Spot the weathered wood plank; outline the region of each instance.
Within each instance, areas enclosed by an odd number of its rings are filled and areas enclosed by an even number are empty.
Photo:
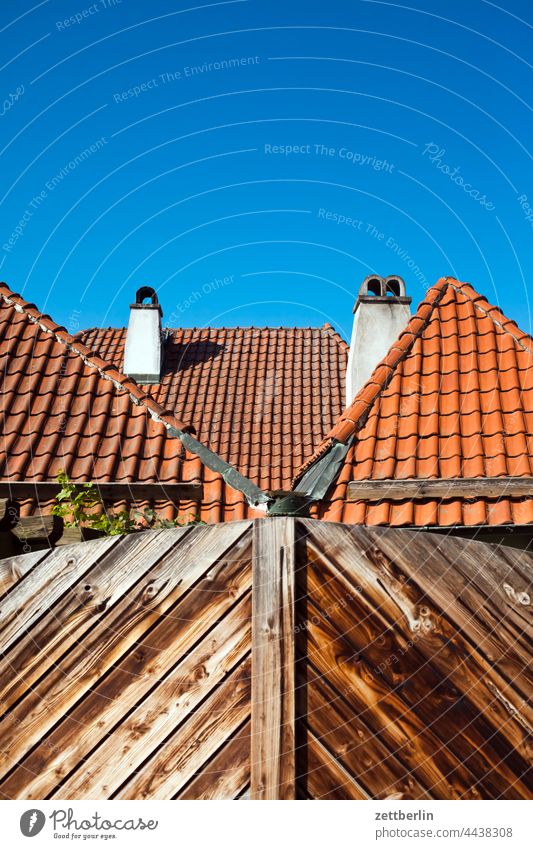
[[[531,680],[524,665],[530,652],[531,555],[501,553],[493,546],[393,529],[371,529],[278,518],[259,522],[277,525],[266,532],[259,560],[268,559],[259,584],[264,609],[264,584],[271,611],[259,649],[273,654],[279,676],[261,702],[260,724],[284,732],[283,712],[289,706],[289,724],[307,748],[307,759],[280,758],[290,770],[288,799],[306,794],[319,798],[530,798],[532,790],[525,774],[531,753],[524,741],[529,718],[523,702]],[[5,798],[161,798],[243,798],[250,781],[250,683],[240,677],[252,646],[250,612],[252,524],[246,523],[186,529],[177,545],[154,552],[140,540],[158,538],[157,531],[117,541],[117,546],[72,571],[64,552],[38,552],[0,564],[0,613],[6,606],[11,620],[4,622],[9,641],[0,676],[0,700],[11,709],[1,721],[0,797]],[[295,740],[275,740],[268,734],[269,749],[294,756]],[[294,720],[295,689],[303,694],[304,719]],[[294,620],[295,597],[306,596],[309,614],[303,619],[304,600],[298,598],[298,630]],[[300,633],[298,666],[294,658],[294,630]],[[307,536],[307,558],[294,539]],[[11,572],[15,566],[25,572],[21,579]],[[11,601],[18,595],[21,613]],[[276,633],[273,647],[265,638]]]
[[[251,760],[251,799],[294,799],[296,791],[295,738],[295,657],[294,638],[295,616],[294,606],[295,558],[295,520],[287,518],[274,518],[254,521],[253,598],[252,629],[252,737]]]
[[[197,580],[225,554],[250,527],[248,522],[236,522],[224,525],[194,527],[181,545],[152,570],[87,634],[85,640],[74,647],[26,694],[0,723],[0,734],[3,738],[3,749],[0,753],[0,775],[4,774],[39,740],[60,720],[83,695],[93,688],[99,679],[124,656],[161,617],[182,598]],[[85,544],[82,548],[100,544],[103,540]]]
[[[61,536],[64,530],[64,522],[62,518],[54,515],[44,515],[40,514],[35,516],[25,517],[19,520],[12,529],[11,532],[29,551],[32,547],[52,547]]]
[[[308,772],[306,776],[306,789],[312,799],[359,800],[366,800],[370,798],[364,790],[344,768],[340,762],[332,756],[325,746],[317,739],[310,729],[307,729],[306,740],[308,763]]]
[[[250,715],[250,689],[251,663],[249,658],[237,667],[195,712],[144,766],[142,772],[132,778],[114,797],[118,799],[169,799],[176,795],[185,784],[194,775],[209,761],[217,750],[228,740]]]
[[[4,712],[71,647],[83,639],[88,630],[93,628],[134,585],[148,571],[173,549],[179,546],[189,529],[181,529],[135,534],[125,537],[75,583],[70,587],[69,591],[51,606],[29,631],[22,632],[4,655],[2,661],[5,670],[0,681],[0,713]]]
[[[57,551],[53,551],[33,568],[24,577],[2,601],[0,605],[0,652],[6,652],[15,640],[28,630],[87,571],[93,567],[95,562],[118,543],[120,537],[107,537],[81,546],[66,547]]]
[[[364,593],[353,593],[350,598],[320,558],[316,563],[310,562],[308,573],[308,583],[310,596],[345,638],[365,646],[364,653],[367,661],[394,688],[418,670],[428,682],[432,679],[439,688],[455,688],[467,700],[470,710],[477,709],[483,716],[487,733],[487,747],[491,750],[496,746],[514,748],[527,760],[531,757],[527,729],[529,723],[525,707],[513,717],[495,697],[493,691],[503,685],[496,673],[471,646],[467,645],[462,636],[433,606],[431,600],[403,581],[390,593],[384,590],[378,604],[366,600]],[[418,612],[418,621],[411,631],[408,620],[401,612],[402,603]],[[507,688],[504,692],[516,700],[516,694]],[[466,713],[465,702],[462,709]]]
[[[300,684],[307,687],[307,722],[315,737],[321,741],[372,799],[429,799],[430,795],[415,778],[407,766],[399,760],[395,753],[385,746],[379,736],[374,734],[361,717],[352,710],[342,696],[335,691],[316,671],[308,668],[305,683]]]
[[[508,546],[502,544],[498,546],[499,556],[512,570],[526,585],[530,586],[533,579],[533,552],[529,549],[526,551],[518,549],[514,549]]]
[[[516,477],[510,476],[498,478],[410,479],[390,479],[353,481],[348,484],[348,498],[353,501],[378,501],[384,499],[394,501],[419,498],[440,499],[469,498],[481,497],[488,498],[516,498],[533,496],[533,477]]]
[[[153,756],[171,734],[178,738],[179,732],[174,729],[180,726],[204,698],[208,696],[249,652],[251,645],[249,620],[251,612],[251,599],[249,594],[224,617],[222,621],[162,680],[114,730],[111,734],[53,794],[52,798],[73,799],[108,798],[131,776],[135,773],[146,759]]]
[[[360,698],[365,691],[367,707],[363,713],[366,722],[369,714],[377,714],[383,725],[411,727],[412,742],[417,736],[421,748],[427,749],[432,764],[447,763],[451,767],[447,773],[447,785],[435,785],[438,798],[483,798],[528,798],[530,792],[519,777],[527,774],[527,765],[517,753],[507,749],[507,758],[500,758],[494,751],[484,717],[472,711],[472,707],[460,692],[444,683],[428,664],[422,670],[409,669],[399,675],[396,685],[385,675],[376,674],[374,663],[366,660],[365,645],[362,639],[357,644],[343,636],[315,610],[308,632],[314,643],[309,652],[310,661],[323,675],[324,663],[328,663],[327,677],[337,688],[342,687],[346,698],[348,691],[358,689]],[[421,762],[428,757],[419,751]]]
[[[438,578],[440,582],[449,580],[447,572],[451,570],[464,578],[462,597],[465,590],[469,591],[469,597],[473,600],[481,595],[484,601],[483,607],[484,615],[489,607],[491,615],[500,623],[505,622],[507,628],[511,630],[511,640],[515,642],[524,636],[523,647],[529,649],[533,640],[533,558],[527,552],[517,552],[511,560],[508,554],[513,552],[507,546],[499,546],[448,537],[444,539],[434,537],[438,542],[432,562],[437,559],[450,565],[448,570]],[[531,570],[527,579],[522,572],[526,570]],[[414,545],[418,547],[418,541],[415,536]],[[519,561],[522,569],[516,568]]]
[[[219,535],[212,527],[207,537],[214,537],[208,546],[203,533],[197,540],[198,545],[190,545],[182,569],[175,559],[176,581],[181,591],[174,606],[160,606],[157,622],[144,639],[128,641],[128,650],[110,671],[104,657],[93,670],[91,659],[101,645],[109,645],[109,637],[104,630],[70,667],[74,681],[74,691],[67,690],[68,702],[78,694],[80,698],[70,712],[61,712],[61,691],[56,689],[62,680],[53,680],[46,691],[56,722],[49,733],[41,721],[30,722],[27,733],[33,733],[34,723],[45,735],[38,746],[29,752],[0,785],[7,798],[46,798],[57,786],[59,781],[75,769],[100,744],[106,745],[106,738],[121,721],[182,659],[251,587],[251,532],[249,523],[241,523],[242,535],[219,560],[213,544]],[[190,565],[205,555],[206,548],[211,551],[214,563],[205,576],[192,587],[187,575]],[[110,633],[127,631],[128,619],[109,622]],[[91,675],[87,683],[83,676],[87,672]],[[251,629],[248,621],[249,640],[251,644]]]
[[[94,485],[100,494],[102,500],[107,501],[127,500],[132,502],[149,501],[161,499],[175,501],[179,500],[190,501],[202,501],[203,487],[202,482],[155,482],[151,483],[137,482],[111,481],[113,482],[95,482]],[[40,502],[48,501],[54,498],[62,487],[57,481],[0,481],[0,498],[7,497],[24,500],[32,498]],[[86,482],[73,481],[74,484],[80,485]]]
[[[531,690],[524,654],[514,650],[514,638],[507,642],[500,637],[498,628],[484,623],[485,597],[479,597],[471,607],[466,607],[464,599],[468,596],[465,580],[456,567],[434,552],[442,542],[438,536],[396,529],[378,529],[299,520],[300,524],[308,539],[308,546],[319,553],[319,557],[334,570],[338,580],[344,580],[347,593],[353,592],[353,587],[360,587],[369,603],[377,611],[383,602],[383,590],[385,586],[412,630],[421,626],[419,606],[407,597],[404,586],[407,575],[420,582],[422,589],[442,612],[461,632],[473,651],[479,649],[490,669],[498,690],[505,692],[517,711],[524,710],[524,699]],[[390,559],[384,552],[384,545],[397,563],[401,559],[401,569],[396,576],[391,572]],[[452,543],[460,547],[466,543],[455,538]],[[479,542],[483,549],[492,547]],[[509,691],[509,683],[516,692]]]
[[[516,622],[507,604],[497,605],[486,592],[490,586],[490,580],[485,581],[485,591],[479,591],[474,584],[474,575],[479,572],[479,565],[487,572],[497,568],[497,551],[483,543],[472,544],[454,538],[446,548],[435,546],[437,538],[427,534],[409,536],[409,545],[400,545],[396,530],[384,535],[371,530],[364,535],[367,543],[366,557],[375,564],[382,580],[399,604],[411,609],[413,618],[423,624],[424,616],[420,617],[420,610],[427,607],[425,600],[415,597],[422,591],[431,605],[443,614],[438,618],[441,624],[451,622],[470,647],[472,673],[480,675],[480,668],[515,707],[518,717],[525,714],[528,725],[533,726],[533,713],[526,703],[532,692],[532,671],[529,662],[531,639],[523,632],[528,630]],[[402,581],[397,580],[398,575],[402,575]]]
[[[40,562],[49,556],[49,551],[40,550],[24,555],[18,555],[0,560],[0,604],[1,606],[3,596],[8,592],[32,569]]]
[[[408,770],[433,798],[442,799],[460,798],[463,793],[468,798],[480,798],[476,793],[468,795],[468,790],[475,786],[475,779],[458,759],[447,751],[418,718],[413,712],[407,710],[381,678],[376,678],[350,646],[335,644],[336,634],[315,609],[310,618],[307,629],[309,660],[320,676],[325,678],[343,697],[355,713],[399,760],[405,764]]]
[[[525,630],[528,634],[525,644],[530,645],[533,634],[532,614],[533,610],[533,557],[527,552],[514,551],[508,547],[454,537],[422,533],[409,534],[409,547],[423,558],[414,570],[414,559],[406,557],[405,544],[401,545],[395,530],[385,535],[378,528],[368,530],[382,544],[390,555],[392,545],[397,550],[403,571],[416,577],[420,571],[429,572],[438,578],[439,583],[453,583],[454,589],[461,586],[461,597],[466,589],[472,599],[482,596],[484,610],[488,604],[499,620],[504,620],[509,628],[515,626],[513,640],[519,638]]]
[[[251,724],[249,720],[245,725],[188,784],[177,796],[178,799],[201,800],[221,799],[225,800],[238,798],[247,789],[250,779],[250,746]]]
[[[55,542],[55,546],[62,546],[85,542],[100,538],[104,536],[104,532],[88,528],[77,526],[64,527],[61,537]]]

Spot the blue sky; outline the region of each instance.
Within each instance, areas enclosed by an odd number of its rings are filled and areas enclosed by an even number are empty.
[[[525,329],[532,330],[527,284],[532,278],[533,197],[531,151],[531,4],[526,0],[392,3],[372,0],[283,2],[261,0],[209,3],[60,0],[2,3],[1,22],[2,133],[0,278],[69,328],[126,324],[130,302],[138,285],[149,284],[157,288],[167,324],[175,325],[332,325],[347,337],[358,286],[367,273],[403,275],[415,305],[438,277],[449,274],[470,282]]]

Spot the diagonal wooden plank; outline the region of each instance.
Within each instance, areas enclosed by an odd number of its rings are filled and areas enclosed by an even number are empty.
[[[314,608],[307,629],[309,660],[316,672],[341,694],[358,719],[362,719],[371,731],[406,767],[406,778],[411,773],[433,798],[457,798],[475,784],[475,779],[454,756],[449,753],[430,733],[426,735],[426,728],[412,712],[406,711],[405,707],[380,677],[374,678],[369,670],[361,664],[350,646],[336,644],[337,635]],[[314,681],[310,673],[310,687]]]
[[[382,741],[349,706],[342,696],[332,689],[324,677],[319,677],[315,670],[307,669],[307,722],[311,731],[319,739],[366,791],[371,798],[422,799],[432,798],[410,772],[406,765]]]
[[[32,624],[41,616],[110,549],[119,544],[121,537],[106,537],[90,542],[68,546],[54,550],[46,558],[35,565],[15,586],[12,591],[5,596],[0,604],[0,651],[5,652],[21,633],[31,628]]]
[[[135,584],[166,555],[180,544],[190,529],[182,529],[136,534],[122,538],[119,544],[113,548],[90,570],[55,604],[34,625],[27,633],[20,636],[2,658],[2,679],[0,685],[0,712],[4,712],[71,647],[83,639],[85,634],[96,625]]]
[[[45,798],[55,789],[59,781],[73,772],[92,751],[105,742],[111,732],[121,721],[182,659],[251,587],[251,533],[247,532],[231,550],[227,557],[218,562],[176,605],[168,610],[141,642],[134,644],[114,668],[110,669],[43,738],[0,784],[0,790],[8,798]]]
[[[222,619],[222,620],[163,680],[159,680],[156,686],[81,765],[53,794],[51,798],[109,798],[165,741],[186,719],[202,700],[210,694],[251,649],[250,625],[251,599],[249,594]]]
[[[378,675],[383,675],[393,688],[414,672],[438,683],[440,687],[455,688],[467,701],[469,710],[477,709],[484,717],[483,725],[488,735],[486,745],[490,750],[496,746],[515,748],[526,759],[530,756],[525,711],[515,717],[511,716],[494,696],[493,690],[499,682],[491,669],[453,626],[434,609],[429,599],[419,591],[418,599],[413,586],[411,593],[404,582],[396,592],[408,596],[413,608],[423,612],[421,626],[411,631],[409,622],[393,604],[388,592],[384,588],[379,604],[368,602],[363,591],[347,597],[339,582],[331,579],[332,572],[319,560],[308,567],[308,587],[312,599],[334,623],[337,630],[347,639],[364,640],[365,656]],[[463,708],[466,714],[466,702]]]
[[[436,603],[441,601],[451,608],[452,616],[458,604],[450,605],[449,600],[455,598],[468,608],[470,619],[480,619],[481,625],[488,632],[494,631],[501,633],[504,641],[516,645],[517,649],[528,651],[533,639],[533,611],[532,580],[528,581],[501,556],[504,547],[451,537],[443,537],[426,533],[418,534],[408,534],[408,540],[396,530],[371,529],[368,536],[396,562],[402,571],[426,589]],[[530,555],[523,553],[522,557],[524,564],[530,560]]]
[[[484,657],[479,662],[490,668],[491,678],[495,687],[509,703],[517,714],[529,712],[523,697],[532,692],[523,655],[518,653],[500,639],[497,630],[487,628],[483,621],[484,598],[477,598],[478,613],[474,614],[464,606],[465,583],[457,571],[442,563],[440,570],[432,568],[426,551],[427,566],[419,568],[425,557],[416,551],[415,539],[421,536],[429,538],[429,544],[436,547],[439,539],[430,535],[390,529],[380,533],[366,527],[337,525],[299,520],[307,535],[307,544],[344,584],[348,594],[359,587],[374,610],[379,611],[384,602],[383,589],[387,590],[391,600],[405,617],[411,630],[421,627],[419,607],[409,596],[405,575],[399,581],[394,573],[401,555],[403,568],[408,569],[407,564],[412,563],[407,574],[420,581],[421,588],[463,635],[471,651]],[[394,557],[389,558],[384,549],[388,544]],[[526,725],[532,725],[532,719],[528,716]],[[443,572],[448,574],[443,582]]]
[[[315,736],[310,729],[307,729],[306,742],[308,753],[308,771],[305,777],[306,789],[312,799],[369,800],[369,796],[365,791],[344,768],[340,762],[333,757],[327,749]]]
[[[76,645],[26,694],[0,723],[0,737],[2,744],[0,755],[0,773],[4,775],[88,692],[105,673],[116,665],[119,661],[165,613],[173,607],[191,588],[250,528],[250,523],[235,523],[225,525],[196,527],[185,538],[182,544],[145,576],[142,583],[130,591],[87,635],[84,641]]]
[[[514,548],[504,545],[498,545],[499,559],[509,566],[516,575],[521,576],[522,581],[527,585],[531,586],[533,578],[533,553],[530,548],[526,551]]]
[[[367,722],[374,713],[382,725],[411,727],[419,738],[420,746],[426,748],[433,763],[449,763],[451,767],[447,784],[436,791],[438,798],[453,798],[454,792],[460,797],[470,798],[473,790],[484,798],[528,798],[528,791],[520,777],[528,767],[514,750],[506,750],[507,757],[504,761],[485,743],[489,737],[484,727],[485,722],[455,690],[441,683],[440,679],[429,666],[420,674],[400,675],[396,686],[384,675],[375,674],[374,664],[366,659],[363,640],[356,645],[338,632],[315,608],[309,627],[310,646],[309,659],[338,689],[339,683],[346,697],[349,690],[358,690],[360,695],[365,694],[366,707],[363,714]]]
[[[291,518],[273,518],[254,521],[252,645],[252,737],[251,760],[251,799],[294,799],[296,790],[295,739],[296,708],[295,703],[295,651],[294,642],[295,612],[294,608],[295,554],[295,520]]]
[[[235,799],[248,787],[250,779],[250,746],[251,724],[248,720],[244,727],[238,731],[186,786],[176,797],[182,800]]]
[[[0,605],[4,595],[13,590],[14,586],[35,566],[51,554],[49,550],[39,550],[28,554],[18,555],[0,560]]]
[[[122,789],[113,797],[123,799],[169,799],[178,794],[181,789],[234,733],[250,715],[250,686],[251,664],[249,656],[211,694],[201,706]]]
[[[471,582],[462,576],[462,570],[474,569],[473,555],[484,564],[488,572],[493,566],[492,551],[493,547],[478,543],[475,555],[470,547],[457,539],[446,549],[450,554],[450,561],[436,551],[433,538],[426,534],[410,539],[408,552],[394,541],[397,534],[376,534],[372,530],[366,537],[375,543],[367,548],[367,557],[376,565],[382,583],[397,602],[410,605],[419,620],[419,611],[428,607],[425,603],[412,601],[422,591],[427,597],[428,604],[441,611],[440,622],[449,621],[469,644],[471,657],[475,659],[478,671],[482,668],[490,686],[499,690],[514,708],[517,719],[526,718],[526,727],[533,725],[533,714],[527,703],[533,691],[533,676],[529,661],[531,640],[521,638],[524,631],[512,626],[503,609],[491,614],[491,600],[473,589]],[[400,583],[396,577],[398,572],[404,577]],[[483,561],[484,548],[488,549],[487,558]]]

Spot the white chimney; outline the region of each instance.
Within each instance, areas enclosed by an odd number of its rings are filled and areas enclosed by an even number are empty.
[[[409,320],[411,297],[406,297],[404,280],[396,275],[385,278],[370,274],[362,283],[354,308],[354,320],[346,374],[346,405],[350,405],[358,391],[368,379],[381,360],[388,352],[393,343],[405,328]]]
[[[124,373],[142,384],[160,383],[162,358],[162,329],[161,324],[162,312],[155,290],[148,286],[143,286],[137,291],[135,303],[130,305],[130,315],[126,338],[124,361]],[[150,299],[150,303],[144,303],[145,299]]]

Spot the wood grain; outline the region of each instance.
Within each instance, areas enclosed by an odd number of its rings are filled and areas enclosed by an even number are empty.
[[[369,528],[282,517],[101,539],[0,561],[0,736],[0,797],[7,799],[183,798],[456,799],[532,799],[531,670],[533,555],[456,537],[392,528]]]
[[[38,551],[29,553],[23,556],[17,555],[0,560],[0,610],[3,596],[13,588],[34,566],[48,556],[49,551]]]
[[[235,734],[200,772],[195,775],[185,788],[175,798],[194,800],[221,799],[237,799],[248,786],[250,778],[250,746],[251,724],[249,719],[242,729]]]
[[[144,767],[142,771],[128,782],[113,798],[130,799],[167,799],[173,797],[235,732],[250,715],[250,697],[251,661],[250,656],[240,664],[162,747]]]
[[[249,594],[234,608],[223,619],[185,658],[172,669],[112,733],[83,763],[75,772],[54,791],[52,798],[72,799],[81,798],[87,799],[108,798],[120,787],[122,774],[135,774],[141,765],[164,745],[169,735],[177,736],[179,727],[203,700],[216,690],[223,680],[251,649],[249,623],[251,603]],[[171,797],[180,788],[176,786],[168,791]],[[144,769],[145,780],[149,770]]]
[[[308,704],[307,723],[316,738],[320,740],[372,799],[426,799],[431,797],[396,752],[391,751],[366,723],[362,717],[354,712],[347,703],[314,668],[308,667],[306,684],[308,692]]]
[[[0,774],[4,774],[78,702],[142,637],[168,610],[172,608],[227,550],[231,548],[249,527],[249,523],[232,523],[220,527],[217,532],[207,526],[195,527],[184,539],[183,543],[160,562],[110,610],[108,614],[91,629],[83,642],[79,642],[52,667],[0,723],[0,733],[3,738],[3,749],[0,753]],[[109,540],[99,540],[77,548],[96,546]],[[56,757],[61,755],[61,747],[54,751]]]
[[[418,478],[408,479],[390,479],[353,481],[348,484],[348,498],[353,501],[377,501],[384,499],[391,501],[420,498],[437,499],[470,498],[480,497],[491,498],[512,498],[531,497],[533,493],[533,477],[519,477],[507,476],[499,478],[486,478],[422,479]]]
[[[295,618],[294,605],[295,557],[295,524],[293,519],[274,518],[254,521],[252,644],[252,737],[251,760],[251,799],[294,799],[296,791],[295,738],[295,660],[294,637]]]
[[[127,500],[131,502],[162,499],[174,500],[201,501],[204,487],[198,482],[143,482],[111,481],[94,484],[104,501]],[[41,503],[55,498],[62,486],[56,481],[0,481],[0,497],[11,496],[16,499],[35,499]]]
[[[409,635],[409,622],[399,607],[394,604],[388,592],[383,592],[379,605],[367,603],[364,593],[347,596],[321,561],[310,564],[308,574],[309,590],[312,598],[322,611],[331,611],[337,629],[347,639],[365,647],[365,660],[395,688],[416,674],[423,674],[428,683],[432,681],[440,693],[453,688],[467,696],[462,703],[462,710],[478,711],[487,725],[487,748],[510,746],[528,760],[531,755],[526,727],[529,723],[527,706],[512,717],[494,695],[494,689],[500,689],[504,694],[512,695],[500,677],[432,605],[432,601],[404,581],[396,592],[395,600],[421,612],[415,628]]]
[[[311,730],[307,729],[306,745],[308,750],[308,772],[306,777],[307,789],[312,799],[363,800],[370,798],[364,790],[344,768],[340,763],[315,736]]]
[[[0,704],[3,712],[7,709],[72,646],[84,639],[85,634],[104,618],[117,602],[152,568],[179,544],[188,531],[184,529],[132,535],[123,539],[120,546],[111,548],[82,578],[71,585],[68,592],[48,608],[30,631],[17,636],[3,656],[6,668],[0,684]]]

